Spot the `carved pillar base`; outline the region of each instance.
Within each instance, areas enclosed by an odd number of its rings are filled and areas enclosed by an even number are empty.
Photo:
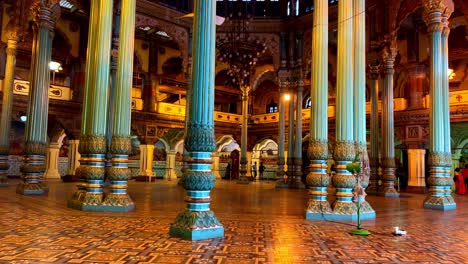
[[[284,169],[284,156],[282,159],[280,156],[278,163],[278,170],[276,173],[276,175],[278,179],[276,183],[276,188],[287,188],[288,184],[287,183],[287,179],[285,179],[285,174],[286,176]]]
[[[394,184],[396,179],[395,173],[396,169],[397,168],[389,167],[385,167],[387,168],[383,168],[383,183],[381,195],[392,198],[398,198],[399,194],[395,188]]]
[[[211,156],[211,152],[190,152],[193,163],[189,165],[191,166],[183,176],[181,183],[187,191],[187,195],[185,199],[187,203],[187,208],[176,217],[175,221],[171,224],[169,232],[170,236],[180,237],[187,240],[199,240],[220,237],[224,237],[224,227],[210,209],[210,201],[211,203],[210,192],[215,184],[216,179],[210,169]],[[196,172],[197,167],[200,170]]]
[[[17,186],[16,193],[26,195],[40,195],[48,193],[48,188],[43,181],[43,176],[45,169],[45,155],[24,155],[24,164],[19,168],[22,173],[22,182]]]
[[[451,187],[453,183],[453,179],[451,177],[451,153],[430,153],[429,156],[430,171],[429,184],[430,186],[429,193],[424,202],[424,208],[443,210],[452,210],[456,209],[456,204],[451,194]]]
[[[302,181],[302,159],[295,158],[293,161],[293,168],[291,171],[292,175],[291,179],[288,183],[288,187],[290,188],[297,189],[303,189],[305,188],[305,184]]]
[[[306,210],[305,217],[308,220],[323,220],[327,219],[332,212],[331,206],[327,200],[327,187],[330,183],[330,179],[327,174],[327,161],[323,160],[312,160],[310,166],[310,172],[307,176],[307,185],[310,186],[309,195],[309,199]]]
[[[245,157],[241,157],[240,161],[240,165],[239,174],[240,174],[239,178],[237,182],[237,184],[248,184],[250,183],[246,176],[247,174],[247,158]]]

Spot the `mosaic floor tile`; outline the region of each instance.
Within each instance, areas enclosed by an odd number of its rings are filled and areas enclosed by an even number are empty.
[[[67,208],[67,199],[71,197],[76,187],[76,183],[49,182],[50,190],[48,196],[22,196],[15,193],[15,185],[0,189],[0,263],[199,263],[232,264],[253,263],[259,264],[282,263],[300,264],[308,263],[468,263],[468,251],[458,249],[468,248],[468,196],[455,196],[458,210],[446,212],[421,208],[425,195],[405,194],[396,199],[368,196],[368,200],[377,212],[376,219],[363,221],[364,226],[373,233],[366,237],[351,236],[348,231],[354,228],[354,223],[329,221],[304,221],[304,208],[309,197],[306,190],[275,189],[273,183],[256,183],[245,186],[219,180],[212,194],[212,209],[225,227],[225,237],[196,242],[186,241],[169,237],[168,232],[170,224],[178,213],[185,208],[184,197],[186,192],[174,182],[159,181],[153,183],[129,182],[129,191],[136,205],[136,211],[124,213],[84,212]],[[408,231],[408,235],[399,238],[390,234],[395,225]]]

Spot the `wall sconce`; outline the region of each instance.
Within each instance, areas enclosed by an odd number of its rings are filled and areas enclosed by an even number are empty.
[[[289,101],[291,98],[290,94],[289,93],[285,93],[287,94],[284,94],[284,99],[285,101]]]

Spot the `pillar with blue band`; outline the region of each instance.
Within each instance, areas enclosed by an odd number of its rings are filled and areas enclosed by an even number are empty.
[[[121,12],[119,38],[119,50],[118,54],[114,96],[113,105],[113,119],[111,120],[112,126],[112,136],[109,150],[112,156],[111,161],[111,166],[107,171],[107,175],[111,182],[110,188],[111,192],[105,197],[102,207],[102,211],[116,211],[123,212],[130,211],[135,209],[135,205],[132,199],[127,193],[127,182],[131,175],[131,171],[128,167],[128,156],[131,151],[130,127],[131,121],[131,94],[133,73],[134,41],[135,22],[136,0],[121,1]]]
[[[31,72],[29,96],[26,125],[25,130],[24,162],[20,168],[22,175],[22,181],[17,187],[16,192],[25,195],[38,195],[47,193],[48,189],[43,181],[43,175],[45,170],[45,166],[47,139],[47,129],[50,77],[49,63],[51,60],[52,46],[55,24],[60,15],[60,6],[55,2],[45,4],[40,1],[33,4],[31,8],[34,22],[33,29],[34,38],[31,63]]]
[[[77,170],[77,173],[83,182],[79,185],[79,188],[68,203],[69,207],[87,211],[102,211],[102,204],[104,196],[102,189],[102,185],[105,175],[105,168],[107,148],[107,140],[106,136],[107,126],[107,102],[109,86],[109,78],[112,18],[113,0],[104,0],[100,1],[92,1],[90,9],[90,24],[88,40],[88,53],[86,63],[86,70],[84,92],[81,131],[79,147],[79,151],[81,155],[80,166]]]
[[[309,200],[306,209],[305,218],[323,220],[333,212],[327,199],[327,187],[330,183],[330,179],[327,173],[328,145],[328,43],[328,0],[314,0],[315,7],[312,32],[312,43],[313,47],[311,56],[312,62],[311,66],[313,70],[311,76],[310,97],[312,101],[310,111],[310,130],[308,152],[308,157],[310,161],[309,167],[310,171],[306,179],[309,189]]]
[[[216,180],[211,168],[211,154],[215,149],[214,120],[213,116],[214,104],[214,83],[216,27],[215,23],[216,1],[194,0],[193,36],[192,53],[193,57],[192,80],[192,89],[190,89],[189,103],[191,107],[187,124],[187,128],[184,142],[185,148],[188,152],[188,164],[180,182],[187,191],[187,195],[185,199],[187,206],[183,212],[179,213],[170,227],[169,234],[174,237],[178,237],[188,240],[199,240],[220,237],[224,237],[224,227],[209,207],[210,203],[210,192],[214,186]]]
[[[456,209],[456,204],[452,196],[450,187],[453,183],[450,173],[452,163],[451,152],[449,111],[448,96],[448,80],[447,75],[448,61],[448,47],[447,40],[449,32],[448,23],[448,18],[453,10],[448,6],[444,6],[443,2],[436,4],[432,2],[425,3],[424,19],[428,29],[430,42],[430,101],[429,128],[429,152],[428,163],[430,176],[428,180],[430,185],[429,192],[423,203],[425,208],[443,210],[451,210]]]

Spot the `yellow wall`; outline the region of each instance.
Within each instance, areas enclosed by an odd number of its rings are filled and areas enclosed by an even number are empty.
[[[137,39],[135,39],[134,48],[135,52],[141,60],[142,66],[142,71],[147,72],[149,71],[149,48],[143,49],[142,47],[144,43],[147,46],[145,47],[149,47],[149,43],[143,40]]]

